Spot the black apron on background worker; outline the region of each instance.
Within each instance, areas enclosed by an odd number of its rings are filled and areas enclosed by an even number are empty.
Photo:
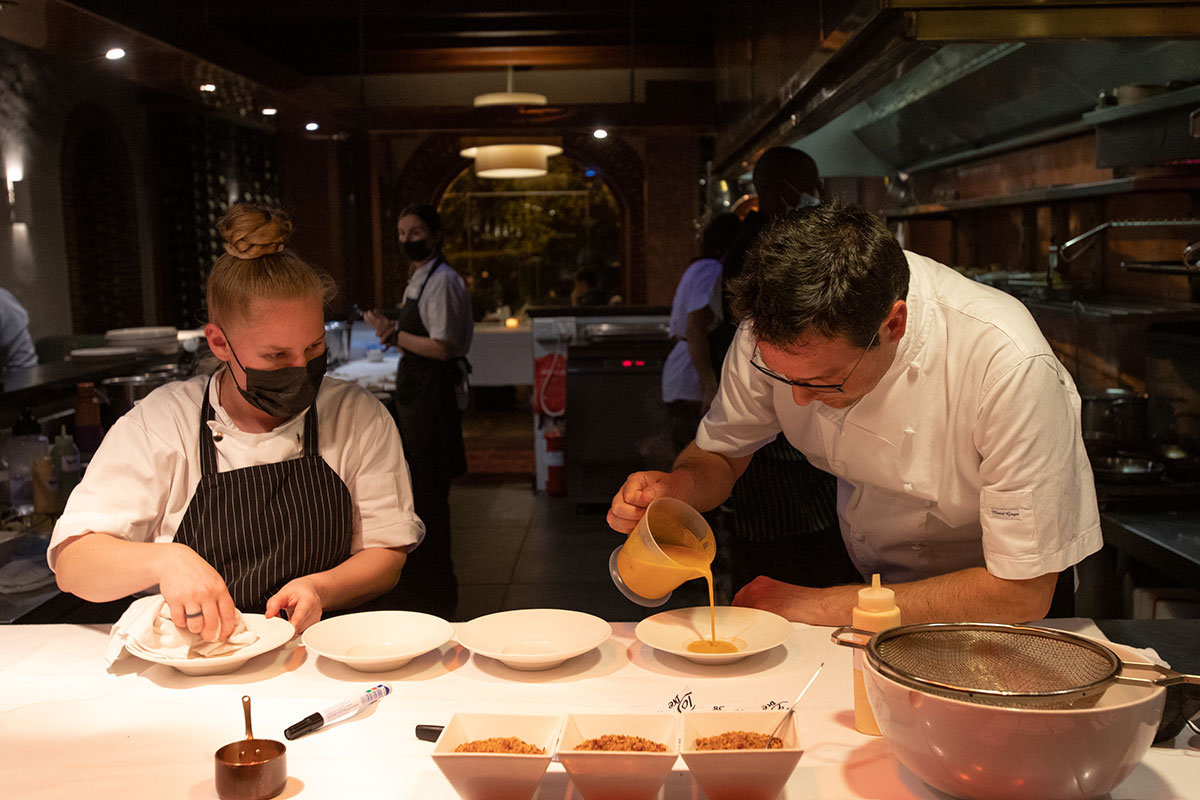
[[[400,607],[451,617],[457,602],[457,582],[451,558],[449,488],[452,479],[466,472],[467,467],[457,392],[466,359],[434,359],[405,350],[399,362],[393,399],[396,418],[411,476],[415,512],[425,525],[425,539],[409,554],[398,585],[391,595]],[[406,296],[397,320],[398,330],[427,339],[430,334],[419,314],[419,302],[430,280],[438,270],[453,268],[441,260],[431,266],[415,297]]]
[[[173,541],[191,547],[221,575],[238,610],[263,614],[268,599],[292,579],[331,569],[349,558],[353,526],[352,499],[343,481],[320,455],[316,403],[307,408],[302,457],[275,463],[218,472],[216,444],[222,437],[207,425],[215,417],[206,387],[202,406],[199,439],[202,475]]]

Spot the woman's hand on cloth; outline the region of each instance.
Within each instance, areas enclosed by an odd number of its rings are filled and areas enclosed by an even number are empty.
[[[267,601],[265,616],[269,618],[277,616],[284,609],[288,614],[287,619],[291,622],[297,633],[301,633],[306,629],[320,620],[323,612],[323,602],[312,576],[305,576],[291,580]]]
[[[234,630],[237,618],[235,605],[220,574],[198,554],[188,546],[173,542],[153,545],[164,549],[159,574],[159,587],[176,627],[201,636],[206,641],[217,641],[227,636]]]

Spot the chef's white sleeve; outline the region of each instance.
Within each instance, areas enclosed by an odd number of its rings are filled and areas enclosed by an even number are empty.
[[[1081,437],[1078,398],[1068,376],[1053,356],[1039,355],[1024,359],[984,390],[974,441],[980,455],[980,513],[985,561],[990,573],[1004,579],[1027,579],[1069,568],[1103,546],[1093,478]]]
[[[81,481],[71,493],[63,513],[56,523],[47,554],[48,565],[54,570],[60,546],[73,538],[89,532],[110,534],[134,542],[150,542],[161,529],[161,522],[173,482],[188,479],[184,453],[147,427],[136,407],[116,421],[93,456]]]

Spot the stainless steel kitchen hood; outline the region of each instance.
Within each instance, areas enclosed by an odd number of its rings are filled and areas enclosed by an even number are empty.
[[[796,143],[811,152],[827,174],[877,174],[917,168],[923,163],[1056,125],[1075,122],[1097,106],[1099,94],[1124,84],[1200,84],[1200,3],[1126,0],[1106,2],[1051,1],[1047,2],[864,0],[847,13],[778,93],[776,101],[723,131],[718,141],[717,170],[733,171],[770,145]]]

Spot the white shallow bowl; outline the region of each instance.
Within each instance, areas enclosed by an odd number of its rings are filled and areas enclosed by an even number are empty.
[[[864,682],[869,702],[881,730],[898,761],[926,783],[953,796],[973,800],[1075,800],[1106,795],[1140,763],[1151,744],[1161,717],[1166,691],[1160,687],[1111,685],[1093,708],[1067,709],[1013,709],[961,701],[914,690],[882,675],[864,658]],[[1101,641],[1125,661],[1145,663],[1146,659],[1131,649]]]
[[[612,631],[610,624],[590,614],[560,609],[525,609],[494,613],[469,621],[458,628],[457,638],[460,644],[474,653],[498,660],[513,669],[533,671],[553,668],[571,658],[590,651],[608,639]]]
[[[295,630],[291,623],[277,616],[269,619],[262,615],[249,613],[241,615],[248,629],[259,634],[259,639],[254,643],[231,654],[211,657],[185,658],[164,657],[148,651],[132,640],[127,640],[125,650],[138,658],[158,664],[169,666],[187,675],[199,676],[230,673],[238,669],[251,659],[282,646],[294,637]]]
[[[573,713],[567,715],[558,747],[558,758],[584,800],[653,800],[677,760],[678,713]],[[574,749],[583,741],[607,734],[619,734],[642,737],[666,745],[666,752],[610,751],[578,751]]]
[[[453,626],[442,618],[418,612],[391,610],[383,610],[342,615],[323,620],[308,628],[302,636],[302,641],[308,650],[362,672],[377,672],[397,669],[415,658],[441,646],[453,637]]]
[[[454,713],[440,735],[432,753],[434,762],[463,800],[527,800],[534,794],[552,758],[562,721],[560,716],[468,713]],[[545,751],[542,755],[486,753],[454,753],[455,748],[465,742],[497,737],[516,737]]]
[[[175,338],[178,332],[177,328],[169,326],[155,326],[151,327],[143,327],[112,329],[105,333],[105,342],[118,343],[136,342],[142,340],[159,340],[167,338]]]
[[[699,639],[708,640],[712,637],[711,629],[710,606],[702,606],[667,611],[656,614],[641,621],[635,628],[635,637],[650,647],[703,664],[725,664],[768,650],[785,642],[793,633],[792,625],[788,620],[773,613],[753,608],[726,606],[716,606],[716,635],[718,639],[732,642],[738,649],[736,653],[720,654],[693,653],[687,650],[687,645]]]
[[[710,800],[773,800],[780,794],[795,768],[803,752],[796,714],[794,713],[778,735],[783,741],[783,748],[767,750],[696,750],[695,739],[735,731],[770,733],[778,724],[786,711],[692,711],[683,714],[680,752],[690,772]]]
[[[102,346],[100,347],[93,347],[73,349],[69,353],[70,358],[74,360],[98,360],[122,358],[138,354],[138,348],[127,346]]]

